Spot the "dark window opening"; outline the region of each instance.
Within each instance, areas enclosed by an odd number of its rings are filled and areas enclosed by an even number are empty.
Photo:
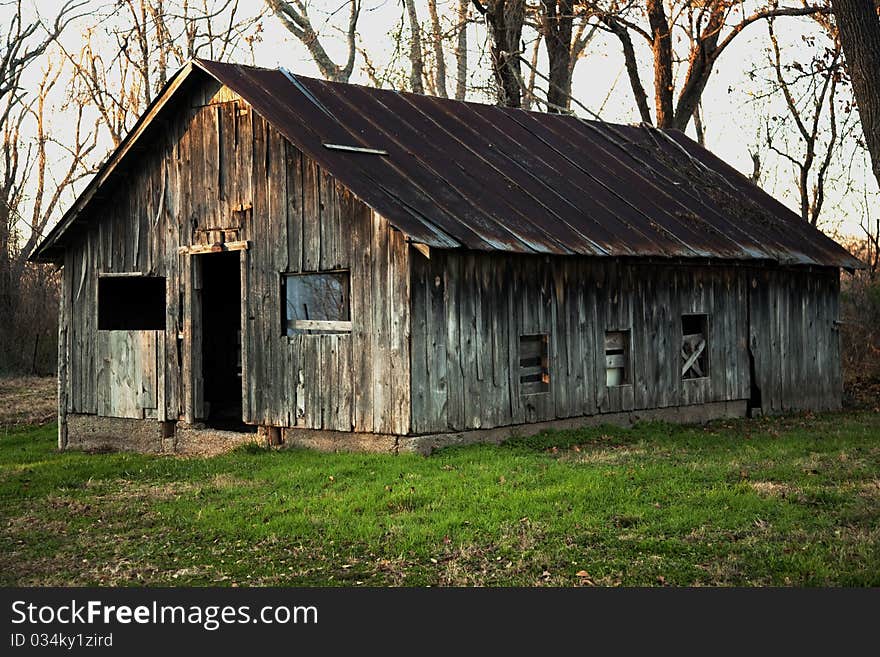
[[[630,330],[624,331],[605,331],[606,386],[610,387],[630,384]]]
[[[98,330],[164,330],[166,317],[165,277],[131,276],[107,276],[98,278]]]
[[[350,300],[350,273],[346,271],[303,274],[282,274],[282,294],[284,301],[284,309],[282,318],[284,331],[289,337],[297,333],[322,332],[346,332],[351,329]]]
[[[520,337],[520,348],[519,373],[521,389],[521,394],[525,395],[548,392],[550,380],[548,351],[549,337],[546,333],[535,335],[524,335]]]
[[[708,315],[704,314],[682,315],[681,375],[683,379],[690,379],[709,377],[708,346]]]

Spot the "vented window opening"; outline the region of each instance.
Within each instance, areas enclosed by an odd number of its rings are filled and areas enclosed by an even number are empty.
[[[610,387],[630,384],[630,330],[624,331],[605,331],[606,386]]]
[[[520,353],[519,370],[521,391],[523,395],[543,393],[549,391],[550,376],[548,352],[549,338],[548,334],[538,334],[536,335],[524,335],[520,337]]]
[[[101,276],[98,280],[98,330],[164,330],[166,315],[166,282],[164,277],[156,277],[132,275],[124,276]]]
[[[690,314],[682,316],[681,374],[683,379],[692,379],[708,377],[709,373],[708,348],[709,344],[708,315],[704,314]]]
[[[289,337],[298,333],[329,332],[346,332],[351,330],[350,299],[350,271],[335,271],[304,274],[282,274],[282,293],[284,301],[283,323],[285,332]]]

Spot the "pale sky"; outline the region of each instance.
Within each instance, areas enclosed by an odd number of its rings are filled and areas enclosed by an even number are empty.
[[[749,69],[766,64],[767,30],[762,22],[749,27],[722,55],[702,99],[708,148],[745,174],[750,174],[753,166],[749,151],[758,145],[761,108],[751,97],[758,85],[745,74]],[[627,123],[639,121],[617,40],[600,33],[576,68],[572,95],[592,110],[600,110],[604,120]],[[871,211],[876,218],[878,190],[865,157],[850,139],[835,156],[833,176],[853,181],[853,188],[844,193],[841,183],[829,185],[821,228],[847,235],[860,235],[859,222]],[[392,53],[392,34],[402,17],[402,3],[398,0],[364,0],[359,27],[359,43],[379,65],[387,62]],[[269,13],[263,21],[263,39],[255,50],[256,64],[269,67],[282,65],[299,75],[320,76],[306,49],[282,27],[275,17]],[[348,8],[344,0],[311,0],[310,9],[314,26],[321,25],[324,45],[337,62],[344,60],[344,43],[339,29],[347,23]],[[793,168],[762,148],[765,171],[762,187],[795,210],[799,202]],[[813,52],[800,37],[810,31],[810,19],[786,18],[777,20],[776,28],[786,59],[809,60]],[[479,85],[489,78],[487,60],[476,71],[485,30],[481,24],[469,27],[469,43],[472,83]],[[79,51],[82,29],[114,4],[100,0],[92,3],[94,10],[63,34],[64,46],[74,52]],[[643,69],[642,78],[650,97],[652,80],[650,50],[635,36],[634,41]],[[50,122],[62,141],[70,122],[60,99],[55,104]],[[60,4],[59,0],[36,2],[41,15],[50,17]],[[454,23],[455,0],[438,0],[439,7],[448,14],[442,20]],[[363,70],[364,59],[359,55],[352,81],[369,85],[369,80]],[[785,108],[779,98],[764,105],[763,112],[782,116]],[[240,0],[240,7],[247,13],[261,11],[262,3],[255,0]],[[420,20],[427,25],[428,15],[424,0],[419,0]],[[9,7],[0,7],[0,26],[9,23]],[[491,100],[477,92],[468,95],[471,100]],[[540,69],[546,72],[546,58],[542,47]],[[450,53],[447,63],[451,77],[455,69]],[[41,70],[35,66],[28,77],[35,80]],[[574,107],[576,113],[587,118],[586,113]],[[692,125],[687,132],[694,136]]]

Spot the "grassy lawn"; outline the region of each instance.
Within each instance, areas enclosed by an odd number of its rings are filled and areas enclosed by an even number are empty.
[[[502,445],[447,449],[431,457],[317,453],[301,450],[272,451],[252,448],[209,459],[55,452],[55,426],[0,429],[0,584],[7,585],[563,585],[880,585],[880,415],[866,411],[837,414],[716,423],[702,428],[647,423],[630,430],[607,428],[547,434]]]

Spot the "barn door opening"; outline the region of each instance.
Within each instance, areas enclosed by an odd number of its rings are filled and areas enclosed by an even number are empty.
[[[201,279],[201,368],[204,396],[203,406],[204,420],[209,426],[234,430],[246,428],[242,420],[241,319],[241,275],[239,250],[199,255]]]

